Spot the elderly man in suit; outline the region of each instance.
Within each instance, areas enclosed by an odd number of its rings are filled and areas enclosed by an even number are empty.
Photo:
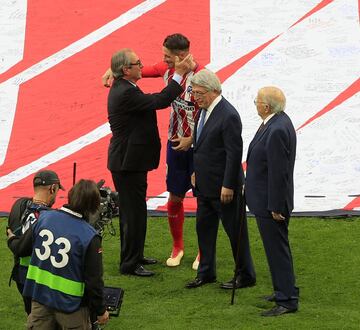
[[[196,73],[191,80],[192,93],[201,110],[200,118],[194,132],[194,155],[195,189],[198,205],[196,217],[196,227],[200,252],[200,262],[196,278],[187,284],[186,288],[194,288],[216,281],[216,241],[220,217],[230,241],[234,260],[236,259],[238,245],[240,241],[240,267],[236,282],[236,288],[248,287],[255,285],[256,277],[250,252],[246,218],[242,219],[241,237],[239,241],[240,223],[240,208],[242,188],[244,176],[241,164],[243,144],[241,134],[242,127],[239,115],[235,108],[221,95],[221,85],[217,76],[211,71],[204,69]],[[232,281],[221,284],[223,288],[232,288]]]
[[[263,316],[276,316],[297,311],[298,305],[299,290],[295,285],[295,280],[292,257],[288,237],[288,226],[291,212],[293,208],[293,177],[296,149],[296,134],[291,120],[284,112],[286,100],[282,91],[275,87],[265,87],[260,89],[254,102],[258,113],[263,122],[249,146],[247,158],[247,168],[245,190],[247,204],[250,210],[255,216],[264,247],[271,274],[274,293],[263,298],[269,301],[275,301],[276,307],[262,313]]]
[[[157,263],[154,259],[144,258],[144,245],[146,233],[147,211],[146,204],[147,172],[158,167],[160,156],[160,139],[157,125],[156,110],[168,107],[175,98],[182,93],[183,89],[180,84],[184,76],[190,69],[192,60],[190,55],[180,62],[176,59],[174,77],[161,92],[153,94],[144,94],[136,84],[141,77],[142,64],[136,53],[130,49],[122,49],[113,55],[111,61],[111,69],[113,73],[114,79],[108,98],[108,118],[112,134],[108,152],[108,168],[111,172],[114,184],[119,196],[120,224],[121,253],[120,260],[120,273],[141,276],[153,276],[153,272],[145,269],[143,265]]]

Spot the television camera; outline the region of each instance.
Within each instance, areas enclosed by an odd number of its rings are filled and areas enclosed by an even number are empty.
[[[113,217],[118,216],[119,212],[119,208],[118,193],[112,190],[108,187],[104,186],[105,180],[101,179],[97,184],[101,197],[100,202],[100,206],[98,210],[95,214],[91,215],[89,221],[91,225],[95,228],[100,235],[104,237],[106,228],[110,235],[115,236],[116,234],[115,228],[112,222]]]

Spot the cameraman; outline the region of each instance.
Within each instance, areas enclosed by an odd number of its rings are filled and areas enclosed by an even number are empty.
[[[109,316],[103,300],[103,281],[102,276],[103,272],[102,259],[101,238],[87,220],[90,214],[96,212],[100,203],[100,195],[95,182],[88,180],[81,180],[73,186],[68,195],[68,204],[58,210],[51,210],[41,213],[39,220],[25,235],[32,235],[33,246],[29,268],[23,291],[24,296],[32,297],[32,309],[28,319],[28,329],[53,329],[58,325],[64,329],[90,329],[90,313],[96,313],[98,324],[105,324],[108,320]],[[19,256],[29,254],[29,247],[22,245],[18,238],[9,231],[9,246],[17,245],[16,250]]]
[[[37,221],[41,211],[50,209],[55,202],[57,194],[59,189],[65,190],[64,189],[60,182],[58,175],[54,172],[50,170],[43,170],[35,174],[33,181],[34,194],[33,198],[28,198],[24,197],[17,200],[12,207],[8,221],[8,227],[13,231],[16,236],[20,236],[27,231],[28,228]],[[14,264],[9,283],[13,280],[15,281],[19,292],[22,294],[27,271],[30,260],[30,254],[26,257],[20,258],[14,254]],[[24,305],[26,313],[29,315],[31,311],[31,299],[23,296]]]

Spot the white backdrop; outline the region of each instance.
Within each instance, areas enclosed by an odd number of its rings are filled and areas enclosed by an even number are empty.
[[[217,70],[276,36],[281,35],[224,83],[224,94],[239,110],[244,125],[243,136],[246,147],[243,157],[246,157],[247,147],[260,123],[253,102],[259,88],[268,85],[275,85],[283,89],[287,97],[287,111],[291,118],[297,129],[310,118],[319,112],[360,77],[360,37],[358,0],[336,0],[293,27],[290,26],[299,19],[299,12],[304,14],[321,2],[310,0],[268,0],[260,1],[246,0],[236,1],[211,1],[211,68]],[[295,211],[319,211],[335,209],[341,209],[354,199],[353,195],[360,194],[360,94],[358,89],[356,94],[331,110],[297,131],[298,143],[295,172]],[[305,196],[319,196],[314,198]]]

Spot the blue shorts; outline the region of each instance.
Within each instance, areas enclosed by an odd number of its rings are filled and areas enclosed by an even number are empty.
[[[166,158],[167,168],[166,182],[167,186],[167,191],[173,193],[174,195],[181,196],[185,195],[188,190],[192,188],[191,183],[191,176],[194,172],[193,165],[193,148],[191,148],[187,151],[176,151],[172,149],[170,140],[167,144],[167,154]]]

